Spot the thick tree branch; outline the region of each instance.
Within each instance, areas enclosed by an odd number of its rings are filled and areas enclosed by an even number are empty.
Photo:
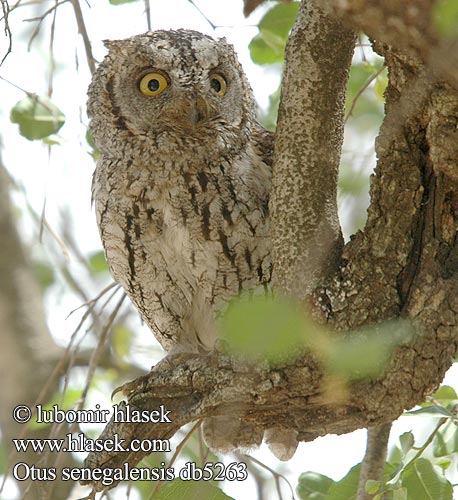
[[[272,189],[270,207],[272,227],[274,271],[273,284],[276,289],[300,299],[304,298],[335,269],[340,257],[342,239],[337,210],[337,189],[338,169],[343,138],[343,122],[346,86],[355,40],[353,33],[333,18],[324,14],[314,1],[303,1],[286,49],[286,63],[276,138]]]
[[[316,0],[328,14],[337,16],[346,25],[354,29],[365,33],[380,44],[388,45],[392,51],[404,57],[406,61],[421,62],[427,66],[430,78],[439,79],[444,78],[458,88],[458,37],[452,37],[439,33],[436,21],[438,15],[436,10],[441,3],[433,0],[407,0],[402,2],[381,0],[343,2],[339,0]]]
[[[358,489],[356,500],[370,500],[374,497],[366,492],[366,484],[368,480],[377,480],[381,481],[383,477],[385,464],[387,453],[387,448],[391,427],[391,422],[374,427],[368,429],[367,445],[365,455],[362,462],[359,480]]]

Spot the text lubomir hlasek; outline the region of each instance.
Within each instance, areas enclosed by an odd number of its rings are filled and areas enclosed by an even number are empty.
[[[95,404],[95,409],[73,410],[63,410],[59,409],[58,405],[54,405],[49,410],[40,405],[36,405],[37,413],[36,423],[52,423],[105,423],[108,421],[111,411],[107,409],[101,409],[99,404]],[[122,403],[123,404],[113,406],[113,421],[117,423],[124,423],[128,422],[137,423],[171,423],[169,416],[171,410],[166,410],[162,404],[155,410],[141,410]]]

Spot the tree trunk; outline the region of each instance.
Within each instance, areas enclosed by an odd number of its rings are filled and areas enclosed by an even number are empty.
[[[44,453],[38,454],[31,451],[17,453],[11,444],[13,439],[23,438],[41,439],[49,437],[49,427],[45,426],[31,430],[24,424],[17,423],[13,418],[13,409],[19,405],[28,405],[35,415],[34,405],[47,402],[37,400],[62,353],[51,337],[47,328],[43,306],[41,290],[33,274],[30,262],[22,245],[17,230],[17,223],[9,195],[10,179],[0,160],[0,233],[3,241],[0,247],[0,329],[2,342],[0,352],[0,379],[2,383],[0,394],[0,426],[4,442],[10,444],[7,448],[10,468],[21,462],[38,468],[53,467],[57,456]],[[73,485],[69,482],[58,481],[51,482],[35,481],[22,481],[18,483],[24,498],[35,500],[47,497],[65,498]],[[60,464],[73,465],[72,455],[68,453],[59,457]],[[48,398],[57,389],[59,381],[57,376],[46,395]],[[21,467],[18,474],[25,474],[25,468]],[[58,432],[55,437],[60,437]]]

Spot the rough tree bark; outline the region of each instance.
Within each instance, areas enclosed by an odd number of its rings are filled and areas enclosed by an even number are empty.
[[[411,321],[417,335],[396,347],[382,377],[350,384],[346,400],[332,401],[323,387],[323,369],[311,353],[292,364],[272,370],[262,367],[247,374],[242,366],[224,354],[194,355],[178,359],[123,387],[130,404],[142,409],[155,409],[161,403],[172,411],[172,424],[108,424],[101,437],[106,439],[117,432],[129,442],[133,437],[168,438],[189,421],[230,410],[232,405],[247,408],[246,418],[266,427],[282,425],[297,431],[299,440],[308,441],[329,433],[343,434],[358,428],[378,426],[396,419],[404,409],[422,401],[440,382],[458,351],[458,249],[456,231],[458,220],[458,80],[439,56],[457,40],[443,41],[431,28],[431,1],[385,2],[353,2],[304,0],[289,43],[277,142],[272,205],[276,283],[278,290],[296,295],[311,307],[316,317],[344,335],[350,335],[353,329],[404,317]],[[336,169],[342,138],[342,89],[346,82],[352,34],[360,28],[376,40],[375,48],[385,58],[389,71],[389,84],[386,93],[386,116],[376,144],[378,162],[371,184],[371,201],[365,230],[357,233],[340,253],[335,203]],[[114,467],[125,463],[136,464],[143,454],[91,454],[85,463],[89,466]],[[342,56],[331,71],[319,58],[331,61],[334,53]],[[102,484],[93,482],[94,490],[103,490]],[[317,86],[310,96],[310,83]],[[296,96],[309,96],[305,103]],[[332,88],[333,99],[325,99]]]

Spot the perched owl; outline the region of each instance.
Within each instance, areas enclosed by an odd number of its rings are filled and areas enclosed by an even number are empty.
[[[245,290],[268,285],[272,272],[268,206],[270,185],[273,135],[258,124],[252,92],[232,46],[223,39],[216,40],[193,30],[150,32],[123,40],[107,41],[108,54],[98,68],[89,89],[88,110],[91,134],[100,153],[93,179],[93,195],[98,225],[111,273],[122,286],[166,351],[205,352],[213,349],[217,338],[216,319],[230,299]],[[237,428],[228,439],[227,448],[244,440]],[[216,425],[214,419],[208,421],[208,430]]]

